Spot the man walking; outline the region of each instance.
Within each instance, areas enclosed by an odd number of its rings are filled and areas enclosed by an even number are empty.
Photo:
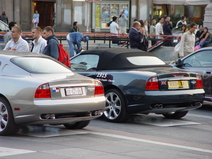
[[[12,38],[6,45],[4,49],[4,50],[17,51],[21,52],[25,52],[29,51],[29,46],[26,40],[22,39],[21,34],[22,34],[22,30],[19,26],[15,26],[13,27],[12,28]]]
[[[43,54],[50,56],[56,59],[57,61],[59,57],[59,50],[58,46],[59,42],[54,33],[54,29],[50,26],[48,26],[44,28],[43,31],[43,37],[47,40],[47,44],[43,51]]]
[[[33,29],[32,27],[32,31],[31,34],[32,32],[32,37],[34,40],[32,42],[31,52],[39,53],[43,53],[43,51],[47,44],[46,40],[42,38],[42,29],[39,27],[34,27]]]
[[[71,32],[73,33],[69,33],[66,37],[67,40],[69,45],[70,53],[70,57],[73,57],[74,55],[75,50],[76,52],[76,46],[74,45],[78,45],[77,46],[78,51],[80,51],[84,48],[82,48],[81,41],[87,42],[89,39],[88,37],[83,35],[82,33],[78,32]]]
[[[194,33],[197,27],[198,26],[194,23],[193,23],[189,25],[189,29],[190,27],[189,31],[186,32],[182,35],[180,49],[180,56],[183,57],[193,52],[194,51],[195,41],[195,35]]]

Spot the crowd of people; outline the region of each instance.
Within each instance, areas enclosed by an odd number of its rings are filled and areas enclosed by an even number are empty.
[[[35,26],[31,29],[31,33],[33,40],[30,45],[26,40],[25,41],[22,37],[22,30],[20,26],[15,22],[12,21],[8,24],[9,28],[9,32],[7,32],[4,36],[4,40],[5,46],[3,50],[5,50],[27,52],[32,51],[30,52],[38,53],[50,56],[58,60],[59,58],[59,46],[58,48],[59,41],[55,35],[53,27],[49,26],[46,26],[43,30],[38,26],[39,22],[39,18],[40,16],[37,9],[33,15],[33,19],[32,22]],[[70,57],[74,56],[76,52],[80,52],[83,49],[81,45],[81,41],[87,42],[90,39],[79,32],[78,23],[78,22],[74,21],[73,26],[70,30],[70,32],[72,32],[67,35],[67,40],[69,45],[70,51]],[[7,17],[5,12],[4,11],[0,17],[1,21],[2,19],[6,23],[8,23],[8,18]]]
[[[34,26],[31,31],[33,40],[30,46],[22,37],[22,31],[15,21],[8,24],[10,30],[6,35],[5,33],[4,40],[6,45],[4,50],[29,51],[44,54],[52,57],[58,60],[59,52],[58,47],[59,41],[56,37],[54,33],[54,29],[50,26],[45,27],[43,30],[38,26],[40,16],[37,9],[33,15],[33,22]],[[129,40],[131,49],[138,49],[142,50],[147,51],[149,43],[149,37],[151,37],[151,46],[157,43],[158,39],[162,39],[167,36],[170,36],[167,41],[164,45],[168,46],[172,46],[172,30],[174,27],[169,16],[166,16],[158,18],[158,23],[155,18],[151,20],[151,25],[146,19],[145,21],[141,20],[135,19],[133,24],[129,31]],[[193,23],[189,25],[187,24],[185,15],[176,24],[175,28],[181,28],[181,34],[180,41],[175,47],[175,53],[178,57],[182,57],[192,52],[196,49],[206,46],[210,41],[210,34],[207,27],[199,26],[199,30],[197,32],[197,25]],[[69,45],[70,53],[70,57],[73,57],[76,53],[80,52],[83,48],[81,44],[82,41],[86,42],[90,39],[79,32],[78,22],[74,21],[72,29],[71,27],[70,32],[66,37]],[[126,27],[128,19],[123,10],[119,17],[116,16],[112,17],[112,21],[108,25],[110,28],[110,33],[117,34],[126,34]],[[4,11],[0,17],[1,21],[2,20],[6,23],[8,23],[8,19]],[[118,40],[112,42],[119,44]]]

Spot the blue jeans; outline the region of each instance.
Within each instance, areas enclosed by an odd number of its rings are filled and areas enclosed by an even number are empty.
[[[70,57],[73,57],[74,55],[75,46],[72,42],[71,40],[67,40],[69,45],[70,53]]]
[[[209,45],[210,41],[206,40],[202,42],[196,42],[196,45],[200,45],[201,48],[207,46],[208,43]]]

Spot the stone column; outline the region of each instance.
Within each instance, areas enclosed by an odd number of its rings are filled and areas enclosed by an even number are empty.
[[[203,23],[204,27],[208,27],[210,33],[212,33],[212,17],[211,19],[212,15],[212,0],[210,0],[210,3],[206,6],[205,10],[204,21],[204,25]]]

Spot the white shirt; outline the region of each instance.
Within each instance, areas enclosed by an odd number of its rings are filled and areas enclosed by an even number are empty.
[[[162,24],[158,22],[155,27],[155,33],[156,35],[160,35],[163,34],[163,29]]]
[[[118,34],[118,29],[119,27],[117,23],[113,21],[110,25],[110,33],[113,33]]]
[[[184,53],[192,53],[194,51],[195,41],[195,34],[190,32],[191,31],[188,31],[183,34],[182,35],[180,49],[180,54],[181,56],[185,56],[186,54]]]
[[[19,39],[16,43],[12,38],[8,43],[7,43],[4,49],[5,50],[7,50],[7,48],[14,49],[16,49],[16,51],[23,52],[28,52],[29,50],[29,46],[26,40],[22,39],[21,35]]]
[[[37,42],[34,40],[32,42],[32,47],[31,52],[40,53],[42,53],[47,44],[47,42],[44,38],[43,39],[41,35]]]

